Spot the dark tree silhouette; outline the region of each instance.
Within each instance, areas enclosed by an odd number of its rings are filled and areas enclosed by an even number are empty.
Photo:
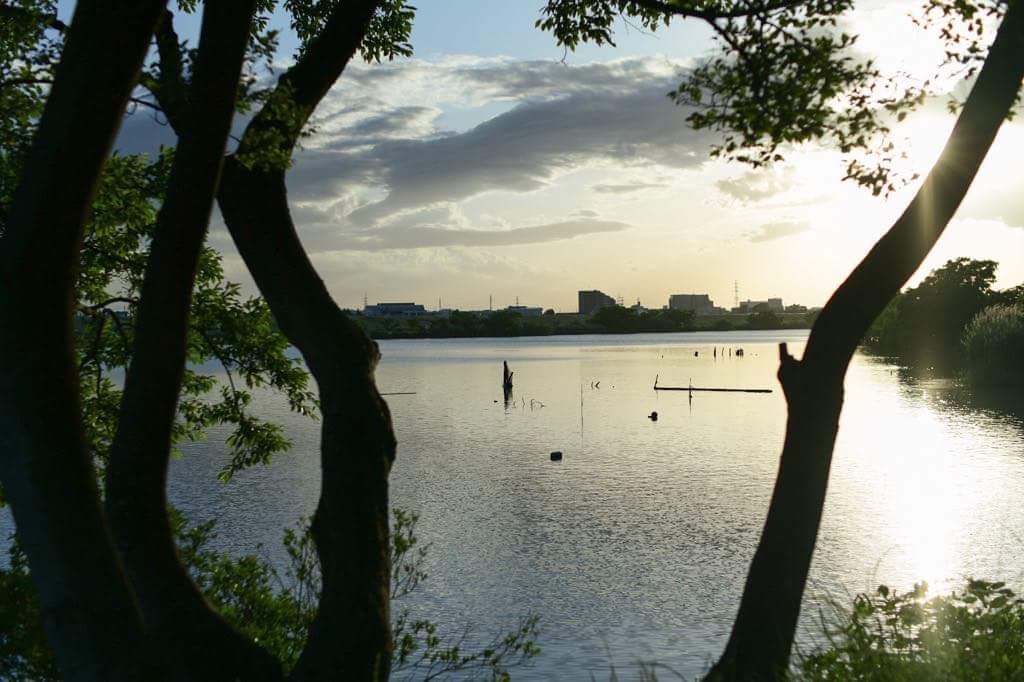
[[[0,255],[0,474],[32,570],[48,637],[68,679],[113,679],[140,675],[143,657],[142,620],[118,560],[101,509],[93,466],[84,444],[73,354],[71,287],[85,216],[141,66],[163,1],[78,2],[59,66],[18,188],[9,209]]]

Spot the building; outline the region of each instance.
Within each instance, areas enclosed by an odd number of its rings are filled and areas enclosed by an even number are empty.
[[[740,302],[738,308],[734,309],[734,312],[745,313],[755,313],[758,306],[766,306],[768,311],[778,313],[784,312],[784,306],[781,298],[770,298],[763,301],[748,300]]]
[[[410,302],[387,302],[381,303],[379,302],[374,305],[366,305],[363,310],[364,314],[368,317],[401,316],[419,316],[427,313],[423,305]]]
[[[601,308],[616,305],[615,300],[611,297],[598,290],[578,291],[578,310],[580,314],[590,314]]]
[[[511,305],[506,308],[507,311],[519,314],[524,317],[540,317],[543,313],[543,307],[534,307],[522,305]]]
[[[692,311],[699,315],[714,314],[714,304],[708,294],[675,294],[669,296],[669,309],[675,310]]]

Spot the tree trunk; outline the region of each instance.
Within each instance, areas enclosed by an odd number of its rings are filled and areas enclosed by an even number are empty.
[[[379,396],[372,374],[380,356],[376,344],[336,306],[303,250],[289,213],[283,170],[251,171],[242,166],[235,157],[227,157],[219,197],[222,214],[234,240],[285,336],[299,349],[319,387],[323,420],[321,447],[322,483],[320,499],[313,521],[313,532],[320,558],[323,586],[318,613],[311,629],[309,640],[292,676],[297,680],[382,680],[388,678],[392,649],[389,594],[390,580],[387,480],[396,447],[387,403]]]
[[[0,244],[0,367],[0,477],[12,508],[20,542],[27,555],[43,614],[43,625],[63,676],[70,680],[105,680],[143,677],[142,620],[108,533],[82,428],[72,330],[74,273],[85,217],[164,2],[155,1],[86,2],[78,2],[63,53],[9,216],[6,234]]]
[[[712,679],[776,679],[786,671],[822,512],[843,397],[843,379],[855,351],[866,330],[923,261],[958,208],[1001,125],[1012,108],[1024,71],[1024,2],[1011,2],[985,63],[940,158],[905,212],[832,296],[815,323],[800,362],[791,357],[782,343],[779,376],[790,409],[778,474],[762,536],[750,568],[736,621],[723,655],[708,675]]]
[[[140,604],[148,636],[166,650],[176,673],[191,679],[281,679],[280,663],[248,638],[235,630],[205,602],[178,557],[167,511],[166,480],[174,421],[186,358],[189,313],[194,280],[219,177],[256,0],[225,0],[204,5],[201,34],[191,88],[181,102],[192,125],[180,136],[165,200],[160,212],[145,271],[131,363],[127,371],[117,432],[112,445],[106,475],[106,504],[113,534]]]

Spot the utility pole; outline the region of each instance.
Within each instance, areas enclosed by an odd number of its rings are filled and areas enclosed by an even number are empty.
[[[493,295],[489,295],[489,306],[488,310],[491,311],[493,310]]]
[[[739,308],[739,295],[738,280],[734,280],[734,307]]]

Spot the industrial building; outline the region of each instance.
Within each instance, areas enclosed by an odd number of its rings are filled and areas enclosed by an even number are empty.
[[[578,291],[578,310],[579,314],[589,315],[601,308],[616,305],[616,301],[611,297],[598,290]]]

